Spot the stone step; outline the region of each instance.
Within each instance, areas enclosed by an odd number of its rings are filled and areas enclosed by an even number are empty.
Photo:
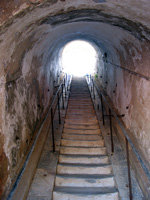
[[[84,110],[78,109],[80,110],[74,109],[69,109],[68,108],[67,113],[73,114],[71,113],[80,114],[95,114],[95,110]]]
[[[109,162],[108,156],[98,156],[100,155],[96,156],[82,155],[83,156],[77,155],[60,155],[59,158],[59,163],[68,163],[72,164],[70,163],[79,164],[94,164],[92,163],[99,164],[108,164]]]
[[[70,90],[71,94],[75,95],[79,95],[82,94],[80,95],[84,94],[82,95],[89,94],[90,94],[88,89],[86,88],[80,88],[77,92],[77,89],[72,89]]]
[[[61,146],[72,147],[104,147],[104,140],[92,141],[86,141],[74,140],[62,139],[61,142]]]
[[[78,99],[79,101],[82,97],[82,100],[86,100],[85,101],[91,98],[90,95],[86,95],[82,96],[83,95],[79,96],[81,95],[70,95],[69,98],[71,98],[77,101],[78,103]]]
[[[79,93],[75,93],[71,92],[70,95],[70,97],[79,98],[83,98],[81,99],[86,98],[90,98],[91,97],[89,93],[82,93],[84,92]]]
[[[113,176],[101,176],[97,175],[97,177],[95,176],[91,177],[93,176],[74,175],[75,176],[67,175],[57,175],[55,181],[55,186],[58,187],[89,187],[115,187],[115,183],[114,178]]]
[[[95,123],[99,123],[98,122],[96,115],[95,117],[83,119],[76,118],[72,119],[65,119],[65,123],[74,123],[75,121],[75,124],[83,124],[87,122],[91,123],[89,122],[91,122],[95,124]],[[85,116],[86,118],[86,115]]]
[[[68,106],[67,112],[71,112],[71,111],[75,113],[84,113],[82,112],[87,113],[85,112],[90,113],[94,114],[92,113],[94,112],[95,114],[95,111],[93,107],[87,109],[86,107],[78,108],[74,107],[70,108]]]
[[[89,89],[88,89],[87,85],[84,85],[84,87],[80,87],[80,84],[79,87],[76,87],[76,85],[72,85],[71,90],[71,92],[78,93],[83,92],[81,91],[88,93],[89,93]]]
[[[81,140],[85,141],[83,140],[96,141],[102,139],[102,136],[98,134],[97,136],[96,134],[94,135],[95,134],[89,135],[90,134],[85,135],[87,134],[83,135],[85,134],[80,135],[78,134],[79,135],[73,134],[68,134],[64,133],[62,136],[63,139],[70,139],[77,140]]]
[[[78,95],[74,96],[76,95],[70,95],[69,99],[70,98],[78,100],[82,99],[83,100],[89,100],[91,98],[90,95],[84,96],[80,95],[82,96]]]
[[[80,96],[85,95],[89,95],[89,90],[81,89],[83,90],[79,89],[81,90],[77,92],[76,90],[72,90],[69,92],[73,95],[82,95]]]
[[[89,89],[88,89],[86,84],[83,88],[81,87],[76,87],[74,84],[72,88],[71,87],[71,92],[78,93],[79,93],[83,91],[84,93],[86,93],[84,92],[89,93]]]
[[[87,104],[93,104],[91,99],[87,99],[86,101],[81,99],[77,101],[76,100],[76,99],[70,97],[68,101],[68,104],[71,104],[76,105],[77,104],[81,105],[84,104],[82,105]]]
[[[101,134],[101,130],[99,129],[95,129],[91,130],[87,129],[88,130],[80,129],[69,129],[69,125],[68,128],[64,128],[63,131],[63,133],[68,133],[81,134],[91,134],[89,135],[94,134]]]
[[[58,164],[57,167],[57,174],[83,174],[85,175],[90,174],[88,175],[96,174],[101,175],[105,174],[110,175],[112,174],[112,167],[109,165],[99,166],[101,165],[80,165],[76,164],[78,165],[68,164]]]
[[[86,120],[87,118],[87,120],[91,119],[95,119],[96,121],[97,117],[96,118],[95,114],[91,115],[84,115],[86,114],[82,115],[72,115],[67,113],[66,118],[67,119],[75,119],[76,121],[76,119],[80,120],[78,119],[82,120]]]
[[[98,124],[98,120],[94,119],[90,119],[84,120],[78,119],[74,120],[76,119],[65,119],[65,124],[77,124],[75,125],[82,124],[92,124],[93,125]]]
[[[72,119],[79,120],[97,120],[97,117],[94,115],[96,114],[90,115],[81,114],[83,115],[79,114],[81,115],[75,115],[69,114],[67,113],[66,115],[67,119],[71,119],[72,121]]]
[[[69,109],[73,109],[71,108],[76,109],[86,109],[86,110],[90,109],[94,109],[93,106],[94,105],[70,105],[69,103],[68,108]]]
[[[85,116],[85,114],[80,112],[81,113],[77,112],[79,113],[74,112],[76,113],[72,113],[66,112],[66,115],[69,116]],[[91,118],[96,116],[95,113],[86,113],[86,116]]]
[[[105,191],[103,187],[101,191],[99,188],[97,188],[97,191],[91,188],[87,188],[87,190],[85,190],[85,186],[83,189],[79,190],[79,188],[72,188],[71,190],[71,187],[60,188],[56,187],[53,193],[53,200],[119,200],[119,198],[118,191],[114,190],[115,189],[111,190],[108,187]]]
[[[80,106],[93,106],[92,102],[84,102],[86,101],[80,102],[82,101],[79,102],[75,100],[75,101],[68,102],[68,107],[70,105],[71,106],[75,106],[73,107]]]
[[[64,124],[64,128],[77,129],[87,129],[85,130],[89,129],[92,130],[99,129],[99,125],[98,124],[96,125],[83,125],[81,124],[77,126],[73,124]]]
[[[80,147],[77,148],[73,147],[75,148],[71,147],[60,147],[60,154],[64,154],[75,155],[106,155],[106,149],[105,147],[93,148],[80,148],[82,147],[78,148]]]
[[[80,88],[77,92],[77,89],[71,89],[70,93],[71,92],[73,94],[78,94],[76,95],[80,94],[82,95],[83,94],[89,94],[89,90],[86,88]]]

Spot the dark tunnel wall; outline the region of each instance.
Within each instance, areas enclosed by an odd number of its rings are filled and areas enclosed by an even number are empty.
[[[142,1],[104,1],[100,3],[96,1],[31,1],[11,1],[11,4],[1,3],[0,20],[1,25],[0,30],[0,102],[0,170],[0,195],[4,195],[7,188],[9,188],[17,170],[24,156],[33,137],[33,133],[37,124],[45,115],[52,97],[54,88],[59,82],[58,76],[62,70],[59,64],[60,55],[60,51],[67,42],[76,39],[84,39],[92,43],[95,47],[108,55],[107,60],[103,65],[102,56],[98,52],[99,58],[98,75],[100,82],[107,92],[118,112],[126,115],[123,119],[125,125],[130,131],[131,136],[135,138],[137,145],[143,154],[146,160],[150,163],[150,141],[149,136],[150,128],[149,121],[150,115],[149,110],[150,94],[150,78],[149,62],[150,64],[149,50],[150,46],[149,41],[149,14],[148,10],[149,2],[146,0],[144,5]],[[136,13],[140,10],[140,16]]]

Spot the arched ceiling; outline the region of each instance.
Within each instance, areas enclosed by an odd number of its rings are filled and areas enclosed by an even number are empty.
[[[148,51],[149,47],[150,33],[149,26],[150,28],[150,19],[149,10],[150,2],[147,0],[134,1],[127,0],[123,1],[119,0],[110,1],[112,0],[90,0],[76,1],[68,0],[64,1],[32,0],[13,0],[10,4],[1,2],[1,23],[0,45],[3,50],[0,54],[0,58],[2,65],[7,71],[11,71],[9,68],[14,68],[18,65],[16,60],[19,60],[18,57],[22,58],[29,52],[41,58],[43,63],[47,62],[49,55],[55,54],[69,41],[76,39],[85,39],[91,42],[110,55],[114,62],[118,64],[120,63],[120,59],[127,60],[127,57],[133,57],[132,59],[133,63],[141,57],[141,52],[146,42]],[[13,67],[11,63],[15,63]]]

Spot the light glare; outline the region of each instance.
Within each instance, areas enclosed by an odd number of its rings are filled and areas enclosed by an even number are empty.
[[[64,48],[62,54],[62,65],[64,69],[64,72],[72,75],[79,76],[83,76],[87,74],[93,74],[96,67],[96,52],[92,45],[87,42],[78,40],[77,40],[67,44]]]

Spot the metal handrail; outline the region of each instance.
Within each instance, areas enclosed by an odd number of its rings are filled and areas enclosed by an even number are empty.
[[[55,152],[55,142],[54,127],[54,117],[56,109],[53,113],[53,107],[56,102],[57,105],[56,106],[58,107],[59,123],[60,124],[61,124],[61,120],[60,105],[60,98],[62,95],[62,107],[64,110],[64,95],[63,97],[64,87],[65,89],[65,99],[66,97],[69,85],[71,81],[71,79],[67,82],[66,80],[67,76],[66,78],[67,74],[63,79],[59,86],[55,95],[53,99],[49,110],[50,110],[51,114],[51,122],[52,138],[53,148],[53,152]],[[67,87],[67,92],[66,90]]]
[[[104,100],[109,109],[109,115],[106,116],[109,116],[110,123],[110,127],[111,139],[112,152],[114,152],[113,134],[112,133],[112,119],[111,121],[112,115],[118,123],[125,137],[126,141],[126,146],[127,160],[128,170],[129,188],[129,192],[130,200],[132,200],[133,199],[132,194],[131,176],[130,171],[130,164],[129,153],[129,149],[128,145],[129,143],[132,149],[139,161],[146,175],[150,182],[150,172],[144,161],[138,152],[138,151],[133,143],[122,122],[120,121],[118,116],[110,105],[106,97],[106,93],[99,88],[97,84],[93,78],[92,76],[91,79],[92,83],[91,90],[94,94],[93,95],[94,99],[95,97],[94,88],[96,88],[97,93],[100,97],[101,101],[102,111],[103,124],[105,123],[104,118],[105,114],[104,116],[103,104],[103,100]],[[93,85],[93,89],[92,87]]]

